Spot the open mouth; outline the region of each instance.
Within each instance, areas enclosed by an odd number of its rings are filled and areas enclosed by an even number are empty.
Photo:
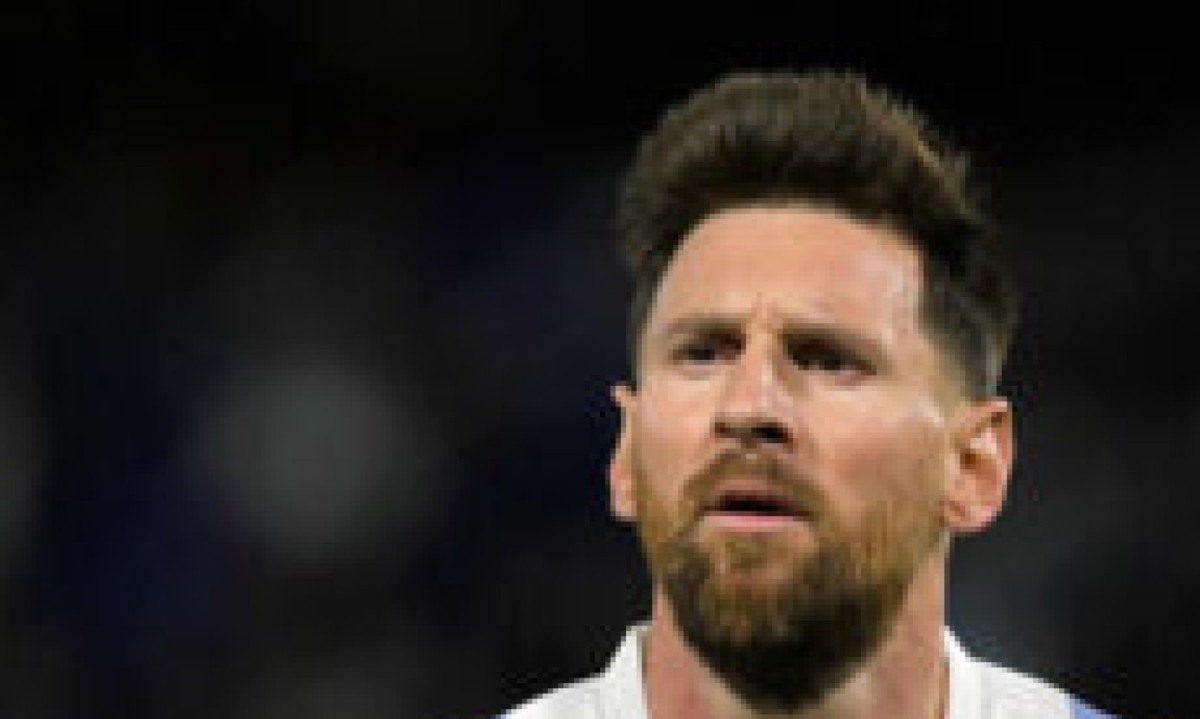
[[[725,514],[742,514],[766,516],[797,516],[797,514],[785,499],[777,496],[744,492],[731,492],[721,496],[712,511]]]
[[[705,519],[721,525],[736,528],[766,528],[799,522],[806,519],[806,514],[791,497],[770,487],[760,486],[731,486],[720,491],[706,507]]]

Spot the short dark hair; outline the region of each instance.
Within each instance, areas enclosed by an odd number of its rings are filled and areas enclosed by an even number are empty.
[[[629,339],[635,368],[640,339],[657,286],[678,246],[696,224],[715,213],[734,207],[797,202],[833,208],[857,219],[885,222],[902,231],[920,253],[923,279],[921,303],[922,322],[940,347],[960,364],[966,392],[975,398],[995,393],[1016,322],[1016,294],[999,250],[995,225],[985,216],[966,154],[951,146],[917,110],[853,72],[824,70],[802,73],[780,71],[732,73],[666,110],[655,129],[643,138],[621,187],[617,218],[623,257],[635,280]]]

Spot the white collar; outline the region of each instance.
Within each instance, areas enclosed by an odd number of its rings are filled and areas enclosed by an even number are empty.
[[[948,669],[948,688],[946,719],[980,719],[983,715],[984,696],[981,673],[975,663],[948,627],[943,632],[945,650]]]

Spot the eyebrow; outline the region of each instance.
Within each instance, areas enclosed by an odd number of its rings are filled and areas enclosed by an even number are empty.
[[[742,334],[743,319],[733,316],[710,314],[693,314],[677,318],[671,321],[656,334],[664,340],[670,341],[675,338],[709,334]]]
[[[879,360],[885,359],[887,355],[884,344],[879,337],[843,325],[814,321],[801,321],[790,319],[784,322],[782,334],[785,341],[827,341]],[[740,316],[711,313],[688,314],[670,321],[657,335],[666,342],[681,336],[687,337],[702,334],[742,334],[746,318]]]

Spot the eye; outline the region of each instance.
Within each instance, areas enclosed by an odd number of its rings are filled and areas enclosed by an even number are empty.
[[[672,350],[672,359],[683,364],[709,364],[736,359],[741,349],[741,340],[733,333],[718,332],[699,334],[682,339]]]
[[[805,341],[796,343],[789,348],[789,353],[794,365],[801,369],[833,374],[865,374],[869,369],[867,362],[849,349],[828,341]]]

